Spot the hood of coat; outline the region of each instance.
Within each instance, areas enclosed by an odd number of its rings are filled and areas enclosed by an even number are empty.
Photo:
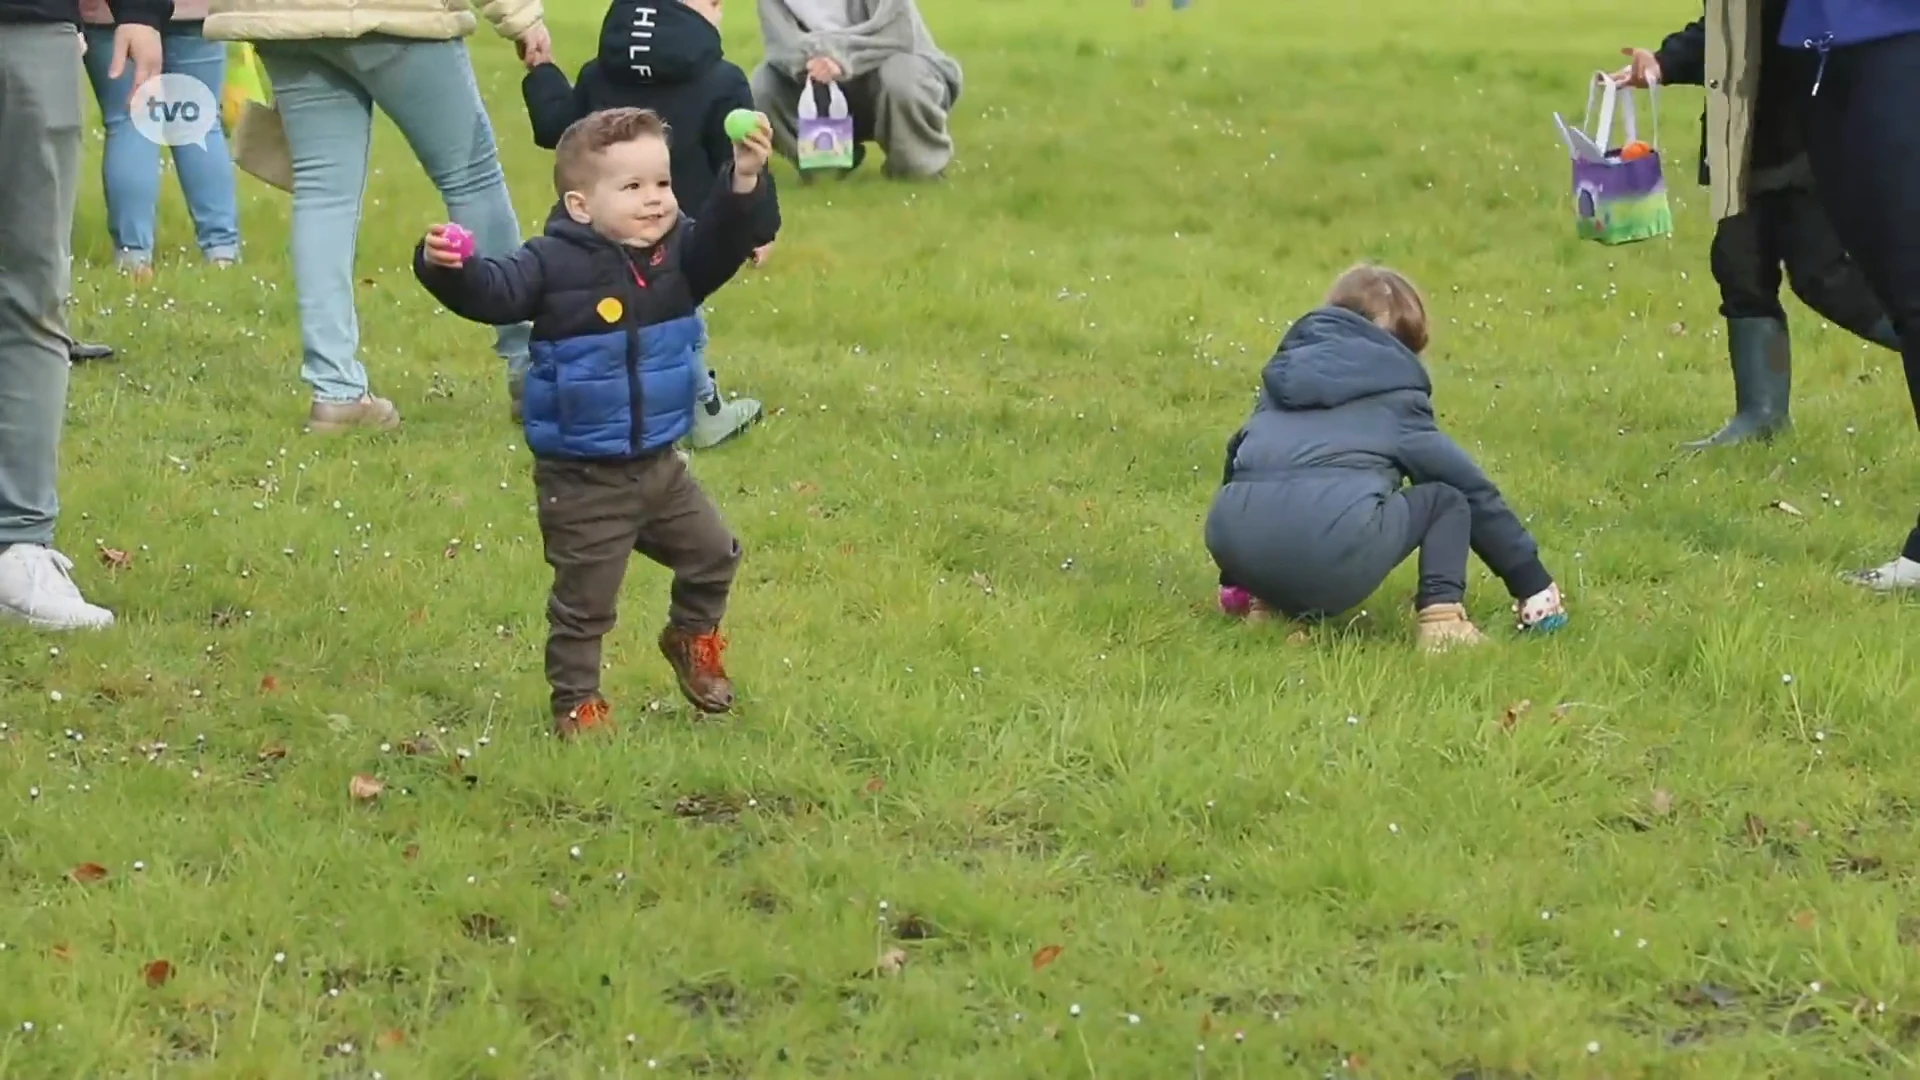
[[[1335,408],[1357,400],[1403,390],[1431,394],[1431,381],[1418,356],[1392,335],[1358,314],[1342,308],[1326,307],[1313,310],[1287,330],[1273,358],[1265,366],[1262,377],[1267,394],[1278,408],[1294,411]]]
[[[718,29],[697,11],[677,0],[615,0],[608,10],[602,26],[599,59],[603,70],[615,80],[650,85],[689,82],[723,59],[722,39]]]

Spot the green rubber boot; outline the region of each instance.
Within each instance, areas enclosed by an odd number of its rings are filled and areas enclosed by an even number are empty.
[[[1728,340],[1736,403],[1735,415],[1717,434],[1684,445],[1695,450],[1750,441],[1768,441],[1791,428],[1789,409],[1791,386],[1791,358],[1788,328],[1783,320],[1764,317],[1728,320]]]

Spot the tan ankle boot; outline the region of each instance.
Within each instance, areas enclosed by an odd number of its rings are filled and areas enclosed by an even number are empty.
[[[400,417],[396,407],[389,400],[369,395],[356,402],[336,403],[314,401],[311,406],[308,424],[309,430],[316,434],[332,434],[355,428],[390,430],[400,427]]]
[[[1488,640],[1469,619],[1463,604],[1452,603],[1432,605],[1419,611],[1418,641],[1421,648],[1428,652],[1440,652],[1459,645],[1481,645]]]

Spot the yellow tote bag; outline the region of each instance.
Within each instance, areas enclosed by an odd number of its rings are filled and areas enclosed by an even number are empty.
[[[228,45],[227,69],[222,95],[222,118],[225,131],[231,136],[245,111],[248,102],[269,103],[271,99],[268,80],[260,63],[258,56],[250,42],[233,42]]]

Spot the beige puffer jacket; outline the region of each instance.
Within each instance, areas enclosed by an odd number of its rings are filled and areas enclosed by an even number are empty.
[[[475,30],[478,22],[467,0],[212,0],[203,31],[208,39],[261,41],[356,38],[377,33],[418,40],[451,40],[465,37]],[[503,37],[517,38],[543,21],[542,0],[478,0],[480,13]]]
[[[1706,53],[1705,60],[1706,112],[1706,148],[1712,210],[1716,221],[1743,212],[1747,204],[1754,107],[1758,92],[1761,52],[1764,46],[1760,3],[1741,0],[1708,0],[1705,6]]]

